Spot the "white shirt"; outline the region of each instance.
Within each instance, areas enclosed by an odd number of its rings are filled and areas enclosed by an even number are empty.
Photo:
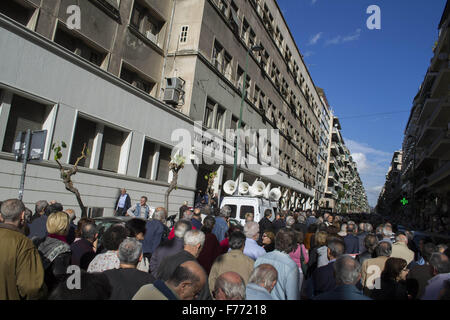
[[[126,201],[127,194],[123,195],[121,195],[118,202],[118,208],[124,208],[125,204],[125,199]]]

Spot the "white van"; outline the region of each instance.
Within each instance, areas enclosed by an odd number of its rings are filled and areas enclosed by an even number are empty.
[[[245,213],[254,213],[254,221],[258,222],[264,217],[264,213],[267,209],[271,210],[272,214],[269,220],[273,221],[277,212],[278,208],[278,201],[270,201],[266,199],[262,198],[251,197],[245,196],[231,196],[227,197],[223,197],[220,208],[222,208],[226,205],[232,209],[230,218],[233,218],[237,220],[243,225],[245,225]]]

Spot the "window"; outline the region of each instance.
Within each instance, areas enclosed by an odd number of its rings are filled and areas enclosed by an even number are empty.
[[[159,35],[163,26],[165,22],[159,18],[152,12],[147,7],[143,6],[136,1],[134,3],[133,11],[130,24],[132,27],[154,43],[158,45],[159,39]]]
[[[233,80],[232,75],[232,63],[231,65],[232,57],[226,52],[225,51],[224,58],[223,67],[222,72],[228,80],[232,81]]]
[[[212,128],[213,122],[213,116],[215,104],[214,102],[208,99],[207,101],[204,118],[203,125],[207,127]]]
[[[244,73],[244,69],[243,71],[242,68],[238,66],[237,79],[237,86],[240,92],[241,94],[242,92],[243,82],[244,76],[243,78]],[[250,92],[250,89],[251,79],[247,73],[246,79],[245,90],[245,97],[248,97]]]
[[[116,172],[118,171],[119,160],[122,146],[125,141],[127,135],[125,132],[117,130],[107,126],[105,126],[103,132],[103,136],[101,149],[99,163],[99,169],[102,170]]]
[[[86,158],[81,160],[78,165],[84,167],[89,167],[91,161],[91,157],[93,149],[93,143],[96,136],[96,123],[92,121],[80,117],[77,119],[73,141],[72,143],[71,154],[69,162],[70,164],[74,164],[79,156],[80,156],[84,145],[86,142],[86,148],[92,152],[86,153]]]
[[[237,130],[238,126],[239,119],[233,115],[232,117],[231,124],[231,129],[236,130]]]
[[[20,131],[31,130],[42,130],[50,112],[50,107],[14,94],[11,104],[11,107],[7,124],[2,150],[5,152],[13,152],[13,146],[16,136]]]
[[[254,206],[241,206],[240,209],[240,219],[245,219],[245,215],[248,213],[250,213],[254,214]]]
[[[238,206],[234,205],[227,204],[228,208],[229,206],[231,210],[230,218],[236,218],[237,208],[237,207]]]
[[[216,40],[215,39],[212,58],[212,62],[219,72],[223,74],[227,79],[231,81],[232,79],[232,57],[226,52],[221,44]]]
[[[228,6],[228,0],[218,0],[218,7],[221,12],[226,16],[227,16]]]
[[[171,160],[171,149],[161,146],[160,145],[159,157],[158,170],[156,180],[160,181],[167,182],[169,177],[169,168],[168,166]]]
[[[123,64],[120,76],[120,78],[131,84],[131,85],[140,89],[146,92],[146,93],[150,93],[153,89],[155,85],[155,83],[150,81],[147,81],[136,72],[132,71]]]
[[[223,132],[225,119],[225,109],[219,106],[217,108],[217,115],[215,124],[214,128],[218,130],[219,132]]]
[[[139,177],[149,179],[153,178],[151,176],[151,175],[153,163],[154,155],[156,148],[156,144],[148,140],[146,140],[144,144],[143,155],[142,155],[140,171]]]
[[[32,20],[33,14],[36,10],[33,8],[24,6],[14,1],[0,1],[0,13],[1,13],[16,21],[24,26],[31,27]]]
[[[54,38],[54,42],[73,52],[77,55],[83,58],[100,67],[104,67],[104,63],[106,63],[106,54],[94,48],[86,42],[74,36],[68,32],[63,30],[62,28],[58,28]]]
[[[187,41],[188,30],[188,26],[182,26],[181,30],[180,39],[180,43],[186,43]]]

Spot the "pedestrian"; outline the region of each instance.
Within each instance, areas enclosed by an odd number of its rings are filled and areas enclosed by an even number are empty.
[[[430,264],[434,269],[434,276],[427,282],[427,286],[425,288],[423,296],[422,295],[421,300],[438,300],[440,292],[444,287],[444,283],[450,279],[450,266],[449,257],[444,254],[437,252],[432,254],[430,260]]]
[[[373,234],[367,234],[365,238],[364,239],[364,243],[363,247],[365,248],[365,251],[360,254],[356,257],[359,262],[361,265],[368,259],[374,258],[375,257],[374,253],[375,249],[378,244],[378,240],[376,236]]]
[[[213,296],[214,300],[245,300],[246,296],[246,291],[245,282],[239,274],[235,272],[230,271],[222,274],[216,279],[212,296]]]
[[[127,238],[129,232],[124,226],[120,224],[116,224],[108,228],[103,235],[102,240],[102,244],[106,252],[101,253],[96,255],[89,265],[87,271],[91,273],[96,272],[102,272],[107,270],[116,269],[120,268],[120,262],[118,256],[118,251],[119,247],[123,240]]]
[[[71,264],[71,250],[66,238],[69,230],[69,215],[65,212],[56,212],[49,215],[46,223],[47,235],[48,236],[43,239],[35,241],[35,244],[41,256],[42,261],[45,273],[45,282],[49,292],[51,292],[58,284],[66,279],[67,275],[67,269]]]
[[[165,223],[167,217],[167,213],[166,209],[162,207],[156,208],[152,219],[147,221],[145,226],[146,230],[143,241],[143,253],[144,257],[149,261],[151,260],[151,256],[156,249],[162,241],[166,240],[169,232],[168,228]]]
[[[246,237],[244,252],[243,253],[250,258],[254,260],[267,253],[266,252],[263,247],[259,246],[257,242],[259,235],[259,224],[253,221],[249,221],[244,227],[244,233]]]
[[[219,211],[219,215],[215,217],[215,223],[214,228],[212,232],[216,237],[219,242],[221,242],[225,237],[226,232],[227,232],[229,227],[228,224],[228,220],[231,214],[231,209],[229,206],[225,206]],[[205,220],[203,220],[203,223],[205,223]]]
[[[266,252],[272,252],[274,249],[275,251],[275,235],[273,232],[269,231],[266,230],[263,234],[262,241],[262,246]]]
[[[147,233],[147,223],[145,220],[138,218],[134,218],[132,219],[127,221],[125,225],[125,227],[129,230],[128,235],[129,237],[134,238],[139,241],[144,241]],[[146,272],[149,272],[150,268],[150,260],[146,257],[144,256],[139,263],[137,267],[138,270]]]
[[[153,214],[152,210],[147,203],[148,199],[145,195],[140,198],[140,202],[135,204],[129,208],[127,210],[125,214],[127,216],[129,216],[143,219],[148,220],[151,215]]]
[[[285,216],[283,212],[277,212],[275,222],[274,220],[272,225],[275,235],[276,235],[279,230],[286,227],[286,225]]]
[[[406,235],[402,234],[398,234],[395,238],[395,242],[392,246],[392,252],[391,257],[401,258],[405,260],[406,260],[408,266],[414,259],[414,252],[408,248],[407,243],[408,245],[408,239]]]
[[[125,188],[121,188],[120,194],[116,201],[114,208],[114,215],[117,216],[125,216],[127,212],[127,211],[131,206],[131,199],[129,195],[127,193]]]
[[[246,300],[273,300],[271,293],[277,282],[278,278],[278,272],[272,265],[268,264],[261,264],[255,268],[250,276],[248,283],[246,287]]]
[[[215,259],[222,253],[220,245],[215,235],[212,231],[217,220],[212,216],[205,217],[201,231],[205,234],[205,242],[203,248],[200,253],[197,259],[200,264],[205,270],[207,275],[209,275],[212,265]]]
[[[375,300],[408,300],[408,296],[406,284],[406,277],[408,273],[407,264],[407,260],[400,258],[391,257],[386,260],[383,272],[381,274],[381,280],[379,284],[374,287],[374,289],[370,290],[369,296]]]
[[[362,286],[366,295],[368,295],[368,290],[373,289],[376,285],[378,288],[381,280],[381,273],[383,272],[387,259],[391,256],[392,250],[392,246],[390,242],[382,240],[380,241],[375,249],[375,258],[365,260],[362,265],[362,275],[361,280]]]
[[[45,237],[47,232],[46,227],[47,215],[44,214],[46,210],[49,205],[46,200],[38,200],[35,205],[35,213],[31,219],[31,223],[28,224],[30,232],[27,238],[34,239],[41,239]]]
[[[196,229],[192,224],[193,213],[190,209],[186,209],[183,213],[182,220],[188,221],[191,227],[191,229]],[[171,230],[169,234],[168,239],[169,240],[173,239],[175,236],[174,232],[175,228],[175,225],[174,225]]]
[[[109,300],[112,290],[112,288],[107,277],[104,273],[89,273],[84,270],[81,270],[79,278],[79,288],[75,290],[72,286],[68,286],[68,284],[73,284],[69,281],[64,281],[60,283],[50,295],[48,300],[64,300],[68,301],[73,300]]]
[[[249,212],[245,214],[245,223],[247,223],[253,221],[254,221],[254,214],[253,212]]]
[[[356,286],[361,277],[361,267],[358,261],[354,259],[351,255],[344,254],[337,258],[333,266],[335,276],[336,286],[331,290],[314,297],[314,300],[372,300],[365,296]]]
[[[199,208],[195,208],[193,212],[193,215],[191,221],[193,228],[200,230],[202,226],[201,209]]]
[[[264,217],[258,222],[259,225],[260,235],[258,243],[262,244],[263,233],[266,231],[273,231],[272,221],[270,219],[272,216],[272,210],[270,209],[266,209],[264,213]]]
[[[245,245],[246,239],[245,235],[240,231],[236,231],[230,235],[229,246],[230,244],[230,252],[221,255],[217,258],[212,266],[208,279],[210,289],[214,287],[217,278],[222,274],[229,271],[233,271],[239,274],[243,280],[246,285],[254,267],[254,260],[243,254],[244,249]]]
[[[132,300],[192,300],[196,298],[202,289],[206,281],[207,277],[204,270],[202,268],[196,261],[187,261],[176,267],[174,272],[166,282],[158,279],[151,284],[148,284],[141,287],[134,296]]]
[[[0,300],[29,300],[42,298],[46,294],[46,290],[44,282],[44,271],[39,253],[32,241],[25,236],[21,230],[24,223],[25,207],[22,201],[15,199],[10,199],[3,202],[0,208],[0,215],[3,221],[0,225]]]
[[[186,232],[192,229],[191,221],[182,219],[176,222],[174,226],[174,238],[166,241],[158,246],[152,255],[150,261],[150,271],[152,275],[156,278],[158,269],[162,261],[165,257],[173,255],[183,250],[184,246],[184,241],[183,239]]]
[[[299,285],[299,272],[297,264],[290,258],[289,253],[293,251],[297,246],[297,240],[294,231],[284,228],[276,234],[275,245],[275,250],[262,256],[257,259],[254,266],[257,267],[262,264],[270,264],[278,271],[278,280],[274,288],[271,293],[272,297],[276,300],[299,300],[300,295],[299,294],[300,290]]]
[[[104,273],[107,277],[112,288],[112,290],[109,300],[131,300],[133,297],[142,286],[153,283],[155,279],[152,275],[147,272],[144,272],[137,269],[137,265],[143,259],[142,244],[134,238],[127,238],[121,242],[118,251],[118,258],[120,262],[119,268],[107,270]]]
[[[422,251],[422,255],[425,263],[422,265],[415,264],[413,263],[409,264],[408,268],[411,271],[408,273],[407,280],[408,291],[412,298],[413,299],[420,299],[424,292],[428,282],[434,275],[434,269],[432,265],[430,265],[430,260],[433,253],[437,251],[436,246],[432,243],[426,243],[423,247]]]
[[[95,224],[95,220],[91,218],[83,217],[84,218],[80,218],[77,224],[77,226],[75,232],[75,238],[73,242],[72,243],[79,241],[81,238],[81,231],[84,225],[88,223],[90,223]]]
[[[97,226],[93,223],[87,223],[82,226],[81,232],[81,239],[73,243],[70,248],[72,253],[71,264],[79,266],[82,270],[87,270],[90,263],[95,257],[98,240],[98,230]]]

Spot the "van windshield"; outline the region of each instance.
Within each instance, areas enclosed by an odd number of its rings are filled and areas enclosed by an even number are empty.
[[[237,207],[238,206],[234,205],[227,204],[227,206],[231,208],[231,211],[230,218],[236,218]]]
[[[254,207],[252,206],[241,206],[240,211],[240,219],[245,219],[245,215],[248,213],[252,213],[254,216]]]

